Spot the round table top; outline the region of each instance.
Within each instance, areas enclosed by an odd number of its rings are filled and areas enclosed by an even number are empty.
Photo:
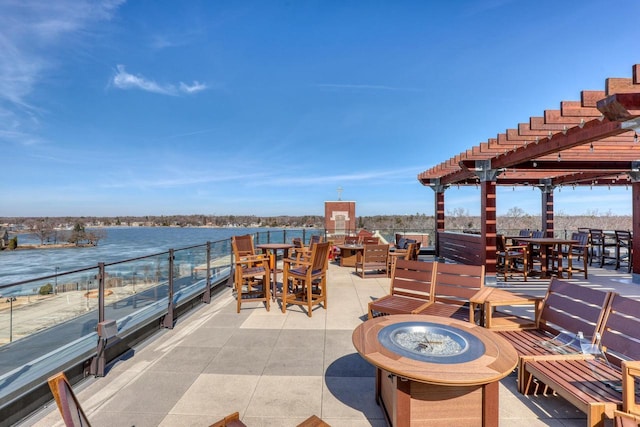
[[[499,335],[487,329],[465,322],[440,316],[420,315],[413,315],[394,315],[377,317],[366,321],[357,327],[352,334],[352,341],[358,353],[370,363],[377,367],[402,377],[421,382],[442,385],[476,385],[487,384],[501,379],[508,375],[516,366],[518,359],[517,352],[511,344]],[[485,350],[483,354],[473,360],[459,363],[434,363],[417,360],[401,355],[388,349],[381,344],[378,337],[379,331],[388,326],[404,322],[418,322],[433,323],[441,326],[454,328],[469,333],[476,337],[484,344]]]
[[[263,244],[260,244],[256,245],[257,248],[262,249],[289,249],[294,247],[294,245],[293,244],[283,243],[267,243]]]

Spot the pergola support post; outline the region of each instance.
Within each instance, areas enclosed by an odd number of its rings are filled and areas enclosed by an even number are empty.
[[[541,229],[544,233],[545,237],[550,238],[554,238],[554,190],[555,186],[552,184],[550,179],[540,180],[541,200]]]
[[[480,180],[481,184],[481,238],[484,243],[484,250],[481,254],[481,261],[485,266],[485,273],[495,277],[497,264],[496,243],[496,231],[497,226],[496,215],[496,180],[501,171],[496,169],[492,169],[490,160],[480,160],[476,162],[476,174]]]
[[[439,233],[445,231],[445,196],[444,192],[448,187],[440,184],[438,180],[430,185],[430,186],[434,192],[435,223],[435,228],[436,236],[434,236],[435,246],[435,252],[436,256],[439,256]]]
[[[628,175],[631,181],[632,195],[632,278],[633,283],[640,283],[640,160],[632,164],[633,170],[628,173]]]

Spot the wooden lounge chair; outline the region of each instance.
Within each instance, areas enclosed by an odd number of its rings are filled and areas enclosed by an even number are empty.
[[[284,260],[284,266],[283,287],[281,303],[282,312],[285,313],[288,304],[295,304],[307,307],[307,315],[312,318],[312,309],[314,305],[322,304],[327,310],[326,284],[326,273],[328,265],[329,242],[315,244],[312,248],[311,257],[307,259],[295,260],[288,259]]]
[[[530,379],[524,369],[524,363],[534,357],[544,357],[557,355],[562,350],[567,358],[584,358],[574,343],[567,343],[564,347],[558,337],[575,336],[580,332],[589,339],[594,341],[608,307],[612,294],[555,278],[552,278],[545,297],[540,303],[534,328],[529,329],[502,331],[496,331],[511,343],[519,354],[518,387],[520,392],[524,392],[526,385]]]
[[[66,427],[90,427],[90,423],[74,393],[72,388],[66,376],[62,371],[48,378],[48,384],[55,400],[56,404],[64,422]]]
[[[381,275],[388,276],[389,266],[389,244],[366,244],[361,253],[358,253],[357,259],[355,265],[355,273],[358,274],[358,269],[360,269],[360,274],[362,278],[373,277],[376,275]],[[374,271],[374,275],[366,275],[366,271]]]
[[[236,293],[237,305],[237,312],[240,313],[242,303],[247,302],[264,302],[268,312],[270,309],[271,293],[270,268],[270,259],[268,255],[264,254],[256,254],[253,245],[252,235],[232,236],[232,246],[234,257],[234,285]]]
[[[640,320],[637,316],[640,311],[640,301],[615,294],[611,298],[610,305],[601,329],[601,341],[586,347],[585,356],[579,359],[568,359],[561,356],[529,359],[525,362],[524,368],[529,377],[524,391],[528,392],[536,382],[543,384],[568,401],[587,415],[587,426],[604,426],[606,418],[613,419],[615,411],[623,407],[623,379],[622,362],[640,360],[640,343],[638,339],[640,328]]]
[[[435,273],[436,263],[408,260],[402,258],[397,260],[393,276],[391,280],[391,287],[390,294],[373,301],[368,304],[368,319],[382,315],[397,314],[419,314],[432,303],[432,285]]]

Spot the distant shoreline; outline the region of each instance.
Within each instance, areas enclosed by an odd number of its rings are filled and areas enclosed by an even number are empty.
[[[6,248],[2,251],[12,252],[13,251],[28,250],[51,249],[74,248],[82,248],[98,246],[95,244],[85,244],[63,243],[59,243],[57,244],[35,244],[37,245],[31,244],[18,245],[15,249],[10,249]]]

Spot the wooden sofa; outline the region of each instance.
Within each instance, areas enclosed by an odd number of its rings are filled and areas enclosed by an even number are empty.
[[[396,264],[396,269],[392,281],[390,294],[375,301],[369,302],[369,318],[389,314],[427,314],[455,318],[461,320],[475,322],[474,312],[469,301],[474,295],[484,287],[484,266],[474,266],[455,264],[436,263],[399,259]]]
[[[528,377],[524,393],[537,389],[541,383],[545,385],[544,391],[549,388],[587,414],[587,426],[604,426],[606,418],[613,419],[615,411],[622,408],[623,397],[622,392],[623,362],[640,360],[640,320],[637,316],[640,311],[640,301],[613,294],[605,313],[600,331],[601,338],[600,345],[594,344],[582,359],[568,359],[559,354],[554,357],[534,358],[525,361],[524,369]]]
[[[524,363],[531,358],[556,357],[559,351],[563,351],[565,358],[585,358],[576,345],[568,345],[561,348],[556,347],[552,340],[563,332],[569,335],[576,335],[581,331],[585,337],[595,340],[595,335],[600,329],[612,294],[558,279],[553,277],[545,296],[540,305],[534,327],[529,329],[501,331],[496,332],[509,341],[515,348],[519,355],[518,372],[518,390],[523,393],[529,379],[524,369]]]

